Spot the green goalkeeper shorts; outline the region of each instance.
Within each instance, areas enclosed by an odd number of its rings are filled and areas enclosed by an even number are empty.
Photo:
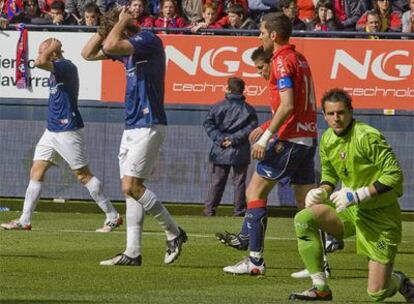
[[[374,261],[384,264],[393,263],[397,252],[397,247],[401,240],[401,233],[402,229],[401,220],[401,213],[398,204],[377,209],[363,210],[359,209],[357,205],[351,206],[337,214],[345,226],[343,238],[345,238],[356,235],[356,248],[357,254],[365,255]]]

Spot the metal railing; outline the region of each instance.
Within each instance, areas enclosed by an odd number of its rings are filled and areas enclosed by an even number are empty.
[[[331,31],[327,32],[319,31],[293,31],[292,37],[309,37],[332,38],[363,38],[371,36],[376,36],[387,39],[414,39],[414,33],[390,32],[384,32],[372,33],[352,31]],[[208,34],[232,36],[258,36],[260,32],[257,30],[246,30],[224,29],[200,29],[197,33],[193,33],[190,28],[171,28],[149,27],[144,27],[141,29],[157,32],[199,35]],[[66,31],[71,32],[75,31],[88,32],[96,32],[97,26],[64,25],[42,25],[26,24],[26,26],[29,30],[40,31]],[[16,24],[11,24],[5,29],[10,30],[16,30]]]

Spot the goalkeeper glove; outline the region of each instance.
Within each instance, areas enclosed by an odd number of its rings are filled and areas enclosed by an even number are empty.
[[[353,204],[358,204],[363,201],[370,198],[371,196],[368,187],[362,187],[353,192],[353,190],[348,188],[344,188],[340,190],[333,193],[330,197],[330,198],[336,206],[336,211],[339,212],[343,211],[345,209],[349,206]]]
[[[310,190],[307,194],[305,200],[305,207],[308,208],[312,207],[314,205],[323,203],[327,200],[328,196],[328,194],[326,190],[322,188],[317,188]]]

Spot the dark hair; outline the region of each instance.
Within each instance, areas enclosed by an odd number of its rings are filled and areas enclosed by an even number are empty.
[[[273,32],[276,32],[279,37],[284,41],[288,41],[292,33],[292,24],[289,18],[284,14],[280,12],[276,12],[272,13],[269,13],[263,16],[262,22],[264,22],[264,28],[268,31],[269,35]]]
[[[255,49],[251,55],[251,60],[254,61],[261,60],[266,63],[270,63],[271,60],[273,55],[272,52],[268,51],[265,51],[263,46],[260,46],[256,49]]]
[[[351,110],[353,109],[352,104],[352,99],[350,95],[344,90],[339,88],[335,88],[325,92],[321,100],[323,112],[325,113],[325,106],[326,102],[343,102],[348,109]]]
[[[101,14],[98,5],[93,2],[89,2],[85,4],[83,8],[84,12],[86,12],[90,13],[94,12],[99,16]]]
[[[381,13],[377,2],[380,0],[373,0],[372,3],[372,5],[373,9],[377,11],[380,17],[381,15]],[[390,0],[389,2],[388,0],[389,6],[386,13],[387,16],[390,15],[393,10],[392,8],[392,4]]]
[[[61,1],[57,0],[56,0],[52,2],[50,9],[61,10],[63,13],[65,9],[65,3]]]
[[[226,12],[227,14],[232,13],[233,13],[239,16],[244,16],[245,14],[244,9],[242,5],[236,3],[236,4],[231,5],[227,10]]]
[[[24,0],[23,3],[24,12],[27,14],[30,7],[28,4],[31,3],[33,3],[35,8],[35,14],[36,16],[40,16],[41,15],[41,11],[39,7],[38,2],[37,0]]]
[[[295,0],[279,0],[279,9],[281,10],[285,8],[289,8],[289,7],[291,3],[295,3],[296,5],[297,1]]]
[[[228,79],[228,90],[232,93],[239,94],[243,94],[243,93],[245,86],[245,82],[240,78],[236,77],[232,77]]]
[[[315,14],[317,15],[319,12],[319,8],[323,7],[329,9],[333,11],[335,11],[335,10],[332,4],[331,0],[319,0],[316,6],[315,7]]]

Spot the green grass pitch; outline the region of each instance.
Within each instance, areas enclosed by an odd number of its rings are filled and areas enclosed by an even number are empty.
[[[218,231],[239,231],[242,218],[221,217],[175,216],[176,220],[188,233],[189,241],[184,245],[182,255],[173,265],[163,265],[165,237],[150,215],[145,218],[143,245],[143,265],[139,267],[101,267],[98,262],[124,250],[125,242],[125,226],[109,235],[93,232],[103,224],[103,216],[98,214],[53,213],[43,212],[33,215],[33,231],[0,231],[0,303],[180,303],[288,303],[289,292],[303,290],[310,287],[310,280],[291,279],[290,273],[302,269],[303,265],[297,252],[292,218],[269,218],[265,247],[265,258],[267,265],[267,274],[263,277],[235,276],[224,274],[221,267],[237,263],[246,253],[219,244],[213,235]],[[369,299],[366,293],[367,261],[365,257],[355,255],[355,244],[352,239],[346,241],[345,249],[329,256],[332,272],[330,281],[335,303],[368,303]],[[395,267],[414,277],[414,222],[403,222],[403,239]],[[17,212],[0,212],[0,222],[19,217]],[[405,302],[400,294],[388,300],[394,303]]]

